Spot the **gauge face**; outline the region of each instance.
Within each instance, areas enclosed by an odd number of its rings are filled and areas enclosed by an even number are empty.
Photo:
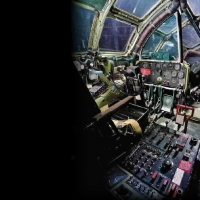
[[[171,63],[168,65],[168,69],[173,69],[173,65]]]
[[[163,72],[163,76],[165,79],[169,79],[170,78],[169,74],[170,76],[170,71],[167,70]]]
[[[175,70],[178,70],[176,71],[180,70],[180,65],[179,64],[175,64],[174,66]]]
[[[172,72],[171,76],[174,77],[178,76],[177,75],[177,72],[176,71],[172,71]]]
[[[171,83],[176,83],[176,79],[174,78],[173,77],[171,81],[173,82]]]
[[[178,77],[181,79],[182,78],[184,78],[184,73],[182,71],[178,73]]]
[[[165,76],[169,76],[169,71],[167,70],[165,71],[164,71],[163,75]]]
[[[148,63],[143,63],[143,66],[141,67],[146,68],[148,67]]]
[[[155,67],[157,68],[155,69],[160,69],[161,67],[161,66],[158,62]]]
[[[165,62],[162,66],[163,69],[166,69],[167,68],[167,64]]]

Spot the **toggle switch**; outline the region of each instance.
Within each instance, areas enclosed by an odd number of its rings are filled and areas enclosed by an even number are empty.
[[[167,177],[166,179],[165,177],[162,183],[162,189],[164,190],[166,188],[168,181]]]
[[[155,180],[158,174],[158,172],[154,172],[151,177],[151,182],[153,183]]]

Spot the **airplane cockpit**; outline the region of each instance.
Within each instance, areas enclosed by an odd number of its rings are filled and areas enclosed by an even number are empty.
[[[72,192],[74,197],[93,199],[130,200],[185,200],[189,198],[200,199],[200,0],[71,0],[71,66],[75,79],[74,111],[73,140],[71,155],[71,163],[74,174],[72,182]]]

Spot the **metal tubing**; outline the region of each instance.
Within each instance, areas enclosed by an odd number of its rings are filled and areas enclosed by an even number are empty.
[[[193,54],[200,55],[200,52],[195,50],[190,50],[186,51],[183,57],[184,60],[186,58],[188,54],[192,53]]]
[[[175,91],[184,91],[181,89],[175,88],[171,88],[159,85],[150,84],[146,83],[143,84],[149,86],[159,87],[163,89]]]
[[[180,0],[180,4],[181,10],[185,11],[185,10],[187,7],[187,0]]]

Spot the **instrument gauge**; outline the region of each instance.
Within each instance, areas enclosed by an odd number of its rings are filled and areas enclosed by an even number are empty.
[[[181,78],[179,79],[184,78],[184,74],[181,70],[178,74],[178,77]]]
[[[174,66],[175,70],[178,70],[176,71],[180,70],[180,65],[179,64],[175,64]]]
[[[163,72],[163,76],[165,79],[169,79],[170,77],[169,76],[170,72],[167,70]]]
[[[143,63],[143,66],[141,67],[146,68],[148,67],[148,63]]]
[[[163,75],[165,76],[169,76],[169,71],[167,70],[165,71],[164,71]]]
[[[167,64],[165,62],[162,66],[163,69],[166,69],[167,68]]]
[[[155,69],[160,69],[161,67],[160,63],[157,63],[155,67],[157,68]]]
[[[171,81],[173,82],[171,83],[176,83],[176,79],[174,78],[173,77]]]
[[[168,69],[173,69],[173,65],[171,63],[168,65]]]
[[[172,77],[176,77],[177,75],[177,71],[172,71],[171,75]]]

